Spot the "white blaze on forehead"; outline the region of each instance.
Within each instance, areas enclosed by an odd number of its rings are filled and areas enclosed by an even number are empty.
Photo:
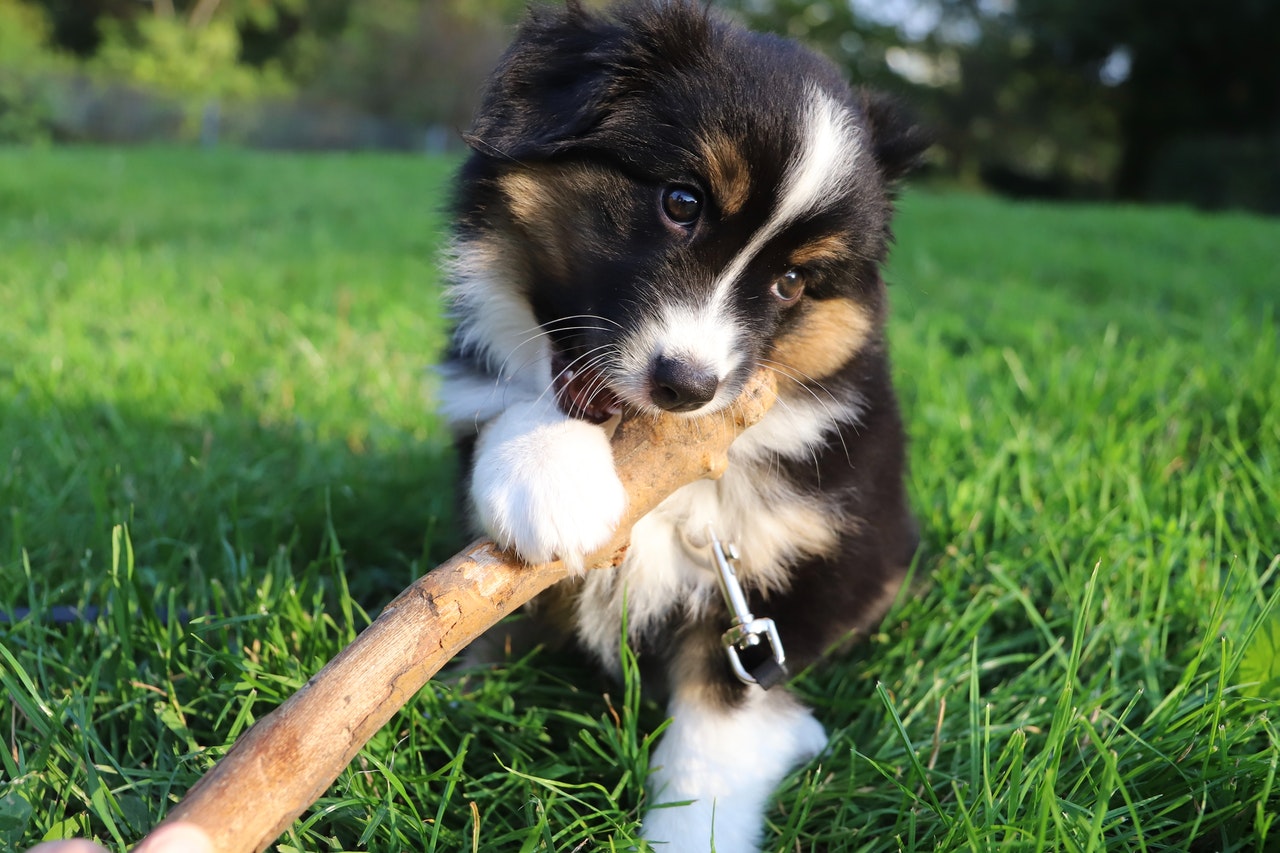
[[[721,274],[716,282],[713,303],[722,304],[746,267],[765,245],[785,228],[807,214],[821,209],[836,200],[845,192],[852,177],[861,145],[858,132],[847,109],[817,87],[811,85],[802,116],[800,141],[786,167],[776,205],[770,217]]]

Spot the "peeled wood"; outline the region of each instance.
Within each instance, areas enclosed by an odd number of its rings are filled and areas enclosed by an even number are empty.
[[[375,621],[284,704],[251,727],[168,815],[165,824],[180,821],[197,825],[210,835],[216,853],[244,853],[263,850],[327,789],[367,741],[458,651],[514,610],[568,574],[561,562],[527,566],[486,540],[480,540],[412,584],[385,608]],[[728,463],[727,451],[734,438],[764,415],[775,399],[773,374],[761,371],[729,410],[702,418],[624,417],[612,439],[616,467],[629,496],[628,510],[613,541],[586,560],[589,567],[615,565],[622,558],[632,524],[680,487],[698,479],[720,477]]]

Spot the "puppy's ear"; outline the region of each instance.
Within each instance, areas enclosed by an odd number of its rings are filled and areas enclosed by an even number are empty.
[[[924,154],[933,142],[931,137],[897,101],[887,95],[863,89],[860,93],[861,109],[872,139],[873,153],[887,181],[896,181],[920,165]]]
[[[700,61],[713,29],[709,11],[696,0],[624,0],[613,5],[607,14],[589,11],[579,0],[567,0],[564,8],[533,7],[491,78],[470,133],[464,136],[469,145],[482,155],[523,160],[543,159],[609,135],[608,123],[625,112],[626,96],[650,89],[655,73],[693,67]]]
[[[473,149],[484,155],[522,160],[550,157],[566,143],[588,131],[598,120],[609,97],[612,59],[621,36],[615,24],[584,9],[578,0],[567,0],[565,8],[531,7],[514,40],[491,77],[471,130],[464,138]]]

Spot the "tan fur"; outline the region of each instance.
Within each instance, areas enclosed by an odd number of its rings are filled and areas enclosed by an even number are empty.
[[[529,271],[524,267],[519,236],[506,231],[493,231],[455,243],[451,249],[453,279],[465,281],[469,267],[478,267],[499,275],[504,281],[522,281]]]
[[[584,240],[604,240],[611,236],[617,225],[610,213],[628,207],[625,180],[590,165],[568,164],[517,168],[499,177],[499,185],[508,202],[507,208],[515,225],[554,273],[561,276],[567,275],[570,258],[580,251]]]
[[[542,177],[531,171],[518,171],[505,174],[500,178],[500,186],[508,201],[510,211],[517,220],[526,225],[535,224],[544,219],[548,210],[555,208],[555,200],[552,191],[553,187]]]
[[[787,378],[794,380],[819,380],[830,375],[847,363],[871,340],[874,329],[874,322],[870,311],[852,299],[836,298],[823,300],[811,300],[801,306],[804,313],[793,328],[775,342],[771,358],[795,373]]]
[[[751,184],[748,164],[738,148],[728,137],[718,135],[703,143],[703,156],[706,160],[711,192],[725,215],[732,216],[740,212],[749,197]]]
[[[814,263],[842,261],[850,256],[851,252],[847,239],[842,235],[829,235],[806,244],[796,249],[790,256],[790,263],[794,266],[802,266]]]
[[[508,201],[508,208],[515,222],[541,251],[544,258],[554,270],[563,275],[567,268],[567,255],[560,223],[563,218],[560,214],[553,172],[514,171],[501,176],[499,184]]]

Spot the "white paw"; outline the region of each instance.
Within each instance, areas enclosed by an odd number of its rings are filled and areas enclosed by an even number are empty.
[[[581,569],[583,557],[606,544],[618,525],[626,505],[626,493],[616,474],[608,437],[598,425],[566,417],[556,409],[538,401],[511,405],[484,430],[477,445],[471,480],[471,494],[480,524],[503,548],[512,548],[529,564],[561,559],[572,569]]]
[[[780,689],[768,693],[755,689],[743,706],[729,710],[676,698],[671,706],[673,721],[653,754],[649,785],[654,805],[644,815],[642,833],[656,850],[677,853],[702,853],[713,850],[729,853],[747,853],[758,850],[763,831],[765,811],[775,787],[790,770],[820,753],[826,746],[826,733],[809,711]]]

